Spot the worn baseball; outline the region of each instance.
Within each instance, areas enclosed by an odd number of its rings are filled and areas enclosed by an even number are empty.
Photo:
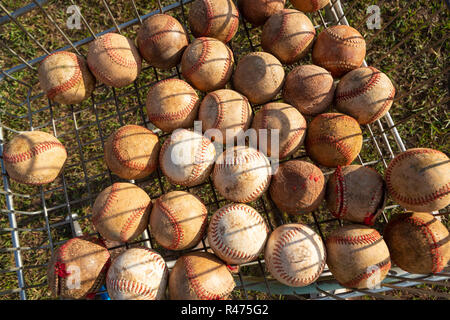
[[[391,81],[387,75],[372,67],[363,67],[351,71],[342,77],[336,88],[335,101],[335,106],[338,111],[354,117],[360,124],[369,124],[374,122],[382,117],[388,112],[392,105],[395,94],[395,89]]]
[[[215,187],[224,198],[234,202],[243,203],[247,203],[255,200],[268,190],[271,178],[271,165],[267,157],[255,148],[239,145],[227,149],[217,158],[212,175],[213,182]]]
[[[45,132],[39,131],[27,131],[19,134],[6,144],[3,151],[3,158],[6,170],[10,178],[20,183],[31,185],[41,185],[53,182],[62,171],[67,157],[67,153],[65,148],[61,142],[54,136]]]
[[[197,116],[200,102],[199,98],[195,90],[185,81],[178,79],[167,79],[158,82],[151,87],[147,95],[146,104],[147,115],[150,121],[158,128],[165,132],[171,132],[178,128],[188,128],[192,127]]]
[[[408,210],[422,212],[431,212],[443,209],[450,204],[450,161],[447,155],[437,150],[426,148],[413,148],[399,154],[390,162],[385,173],[385,178],[387,185],[388,191],[393,200],[403,207]]]
[[[244,204],[230,204],[221,208],[214,213],[210,220],[208,230],[208,242],[211,248],[216,255],[225,262],[232,265],[246,263],[257,259],[264,248],[269,230],[263,218],[256,210],[249,206]]]
[[[382,281],[386,276],[391,266],[390,256],[387,245],[377,230],[362,225],[352,224],[336,229],[330,234],[326,240],[327,262],[329,269],[337,281],[343,286],[348,288],[363,289],[375,289]]]
[[[398,214],[390,219],[384,230],[384,238],[389,249],[392,261],[402,269],[410,273],[417,274],[433,274],[441,272],[448,264],[450,257],[450,253],[449,230],[438,220],[431,213],[408,212]]]
[[[106,276],[106,287],[109,295],[112,300],[160,300],[164,298],[167,285],[169,272],[166,264],[163,258],[156,251],[142,247],[137,247],[126,250],[113,260]]]
[[[135,45],[132,40],[116,33],[107,33],[90,42],[88,49],[87,62],[91,71],[98,80],[106,85],[119,88],[129,85],[137,78],[141,70],[142,61],[138,49]]]
[[[197,245],[203,237],[207,222],[207,209],[200,199],[194,195],[184,191],[173,191],[159,197],[154,204],[150,216],[150,227],[152,234],[157,242],[166,249],[173,250],[182,250],[191,248]]]
[[[235,89],[247,97],[250,102],[254,104],[262,104],[267,102],[274,98],[279,92],[283,86],[285,73],[282,64],[276,57],[269,53],[265,52],[252,52],[243,57],[238,63],[233,76],[233,84]]]
[[[335,91],[334,81],[329,71],[321,67],[314,65],[303,65],[295,67],[291,72],[288,73],[282,92],[283,100],[297,108],[303,115],[314,116],[324,112],[330,107],[333,102]]]
[[[144,190],[134,184],[117,182],[106,188],[97,196],[92,209],[92,222],[95,228],[103,238],[113,241],[128,242],[133,240],[139,236],[147,227],[151,206],[151,202],[150,198]]]
[[[273,277],[280,282],[288,286],[295,287],[303,287],[315,282],[323,271],[326,263],[326,252],[324,243],[318,234],[306,225],[294,223],[279,226],[272,232],[267,242],[264,255],[265,259],[265,264],[268,270]]]
[[[328,167],[336,167],[351,164],[358,155],[362,147],[362,131],[357,121],[353,117],[338,113],[325,113],[317,116],[312,120],[308,127],[307,134],[305,141],[305,145],[308,156],[314,161],[321,165]]]
[[[202,122],[202,130],[210,137],[212,141],[216,141],[225,144],[234,140],[245,132],[249,128],[252,118],[252,110],[247,98],[233,90],[225,89],[222,89],[208,93],[200,103],[198,119]]]
[[[164,14],[156,14],[144,20],[137,34],[137,44],[139,51],[143,58],[148,62],[150,66],[163,69],[169,69],[174,67],[180,63],[182,55],[188,44],[188,35],[179,21],[170,15]]]
[[[53,297],[59,297],[67,299],[77,299],[92,298],[99,290],[104,283],[106,274],[110,261],[110,256],[109,252],[105,246],[98,238],[92,237],[77,237],[67,241],[53,252],[52,256],[47,268],[48,285]]]
[[[287,0],[238,0],[238,6],[244,18],[254,26],[260,26],[264,24],[272,15],[284,9],[285,4]]]
[[[326,199],[327,207],[335,217],[357,223],[362,223],[368,225],[373,225],[377,218],[382,213],[386,203],[387,197],[387,192],[383,178],[378,172],[371,168],[358,165],[350,165],[348,166],[339,166],[329,178],[327,183],[326,192]]]
[[[307,54],[312,47],[314,38],[316,33],[314,26],[309,18],[303,13],[294,9],[285,9],[272,15],[266,22],[262,30],[261,39],[261,44],[264,51],[270,52],[280,60],[284,64],[291,64],[297,62]]]
[[[171,300],[226,300],[234,289],[235,283],[233,278],[226,265],[213,254],[206,252],[194,252],[179,257],[174,266],[171,272],[169,280],[169,294]]]
[[[148,129],[144,127],[136,125],[125,125],[117,130],[109,136],[104,146],[104,159],[109,169],[115,174],[124,179],[131,180],[140,179],[146,177],[156,170],[158,163],[158,158],[160,147],[158,136]]]
[[[196,38],[201,37],[208,37],[215,38],[225,43],[229,42],[233,38],[237,31],[239,23],[239,14],[237,8],[232,0],[195,0],[192,4],[189,12],[188,19],[191,31]]]
[[[325,178],[321,170],[314,165],[308,162],[300,160],[290,160],[280,165],[273,176],[269,191],[273,201],[279,209],[291,215],[295,215],[312,212],[318,208],[324,199],[325,193]]]
[[[252,122],[252,128],[258,131],[259,150],[268,156],[273,157],[277,156],[281,159],[288,157],[295,153],[302,145],[305,139],[307,124],[305,119],[299,111],[294,107],[288,104],[282,103],[269,103],[265,105],[256,113]],[[278,130],[278,139],[274,139],[273,134],[273,130]]]
[[[172,133],[170,137],[165,141],[161,149],[159,157],[159,161],[162,172],[167,178],[171,184],[189,187],[200,184],[206,180],[209,176],[213,166],[215,157],[215,148],[211,141],[200,133],[191,131],[184,129],[178,129]]]
[[[197,89],[204,92],[208,92],[224,88],[230,79],[233,71],[234,59],[232,51],[223,43],[217,39],[205,37],[201,37],[196,39],[188,46],[183,54],[181,63],[182,73],[183,77]]]
[[[313,48],[312,55],[313,63],[326,69],[331,72],[332,76],[339,78],[350,71],[360,67],[364,60],[366,53],[366,44],[364,39],[360,33],[355,29],[349,26],[343,25],[337,25],[325,29],[319,34]]]
[[[63,104],[76,104],[81,102],[89,97],[95,88],[95,79],[89,70],[86,61],[82,56],[66,51],[58,51],[47,56],[41,63],[38,69],[38,77],[41,88],[50,100]]]
[[[330,0],[290,0],[291,4],[297,9],[303,12],[315,12],[323,8],[329,3],[330,3]]]

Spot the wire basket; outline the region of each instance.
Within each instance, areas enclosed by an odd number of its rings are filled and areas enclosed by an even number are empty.
[[[3,67],[0,74],[1,111],[0,136],[0,160],[2,173],[1,208],[1,229],[0,274],[2,286],[0,294],[1,299],[42,299],[51,297],[47,289],[46,268],[53,249],[76,235],[95,233],[90,222],[91,208],[98,193],[119,179],[108,170],[103,160],[103,146],[107,137],[120,126],[127,124],[143,125],[157,132],[162,142],[168,136],[150,124],[144,111],[146,94],[152,85],[163,79],[182,77],[178,67],[164,72],[144,64],[141,74],[132,85],[119,89],[107,87],[99,83],[91,97],[79,105],[57,105],[48,100],[39,87],[37,77],[37,65],[49,54],[58,50],[69,50],[86,56],[88,43],[106,32],[117,32],[134,39],[138,28],[143,20],[156,13],[164,12],[174,16],[188,29],[187,16],[191,0],[177,1],[102,1],[90,6],[89,2],[35,0],[21,9],[0,3],[3,16],[0,20]],[[440,60],[432,61],[433,53],[447,44],[448,35],[438,23],[447,17],[447,9],[444,4],[434,5],[430,19],[424,19],[413,32],[400,32],[402,25],[422,9],[412,1],[400,8],[390,5],[383,14],[384,19],[378,28],[367,30],[365,24],[374,14],[356,1],[333,0],[323,10],[309,15],[319,33],[325,27],[352,22],[352,26],[367,33],[366,38],[369,47],[379,48],[378,41],[384,37],[389,38],[389,46],[382,51],[368,51],[367,58],[372,65],[387,73],[394,81],[398,92],[394,100],[393,112],[399,115],[395,124],[390,112],[373,124],[362,127],[364,136],[363,149],[357,159],[358,164],[372,167],[381,173],[396,154],[421,143],[408,137],[414,144],[406,145],[399,133],[399,126],[404,131],[419,114],[422,120],[432,117],[448,104],[448,93],[443,84],[448,76],[448,66]],[[413,275],[393,267],[379,288],[371,290],[351,290],[340,287],[326,267],[319,279],[308,287],[294,288],[285,286],[270,277],[265,268],[263,258],[253,262],[242,265],[235,274],[236,288],[231,295],[233,299],[270,299],[281,295],[303,299],[347,299],[360,296],[369,296],[376,299],[397,299],[411,294],[429,298],[450,298],[449,292],[438,288],[449,287],[449,268],[436,275]],[[53,183],[38,187],[25,186],[10,180],[5,170],[2,155],[4,144],[19,131],[42,130],[52,133],[67,147],[68,158],[64,171]],[[290,217],[278,211],[267,194],[250,205],[262,213],[271,230],[283,223],[299,222],[309,225],[324,239],[328,233],[344,223],[334,217],[323,207],[312,213],[298,217]],[[204,201],[210,215],[228,202],[217,193],[210,178],[202,185],[191,188],[182,188],[170,185],[159,169],[148,178],[133,182],[140,186],[154,199],[167,192],[182,189],[197,195]],[[259,41],[261,29],[253,27],[240,16],[239,32],[229,44],[237,61],[250,51],[262,51]],[[177,257],[186,252],[210,250],[205,238],[195,249],[178,252],[165,250],[157,245],[147,229],[137,240],[127,244],[109,243],[109,250],[113,255],[133,246],[143,246],[155,248],[172,268]],[[413,52],[400,64],[390,61],[391,57],[404,50],[425,27],[434,35],[429,39],[422,37],[423,46]],[[403,211],[395,203],[389,203],[374,227],[381,230],[393,212]],[[426,74],[416,74],[407,68],[410,61],[428,62],[431,66]],[[411,99],[433,100],[433,104],[420,106],[415,110],[411,110]],[[81,25],[81,29],[70,29],[66,20],[72,13]],[[287,72],[298,64],[310,63],[309,55],[296,64],[285,68]],[[292,158],[306,158],[305,150],[301,148]],[[435,215],[445,221],[448,208]],[[395,112],[396,104],[409,111],[405,113]],[[99,11],[104,11],[100,22],[93,18]],[[37,27],[28,26],[23,20],[32,21]],[[332,173],[329,169],[321,168],[326,176]],[[399,291],[400,295],[389,294],[393,290]],[[253,111],[257,110],[262,106],[252,105]]]

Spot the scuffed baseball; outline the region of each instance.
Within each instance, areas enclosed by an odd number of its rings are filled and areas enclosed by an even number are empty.
[[[264,248],[268,234],[268,228],[262,216],[253,208],[244,204],[230,204],[221,208],[214,213],[210,220],[208,230],[208,242],[211,248],[218,257],[229,264],[243,264],[257,259]]]
[[[450,252],[449,231],[445,226],[430,213],[408,212],[398,214],[390,219],[384,230],[384,238],[389,249],[392,261],[402,269],[410,273],[417,274],[433,274],[441,272],[447,265],[450,258]]]
[[[104,159],[109,169],[115,174],[124,179],[131,180],[140,179],[148,176],[157,169],[158,161],[158,157],[160,149],[159,137],[150,130],[144,127],[136,125],[125,125],[117,130],[109,136],[104,146]]]
[[[279,209],[291,215],[297,215],[311,212],[317,209],[323,201],[325,194],[325,178],[321,170],[314,165],[308,162],[300,160],[290,160],[280,164],[274,175],[269,189],[271,197],[273,201]]]
[[[261,39],[261,43],[263,50],[269,52],[279,59],[283,64],[291,64],[297,62],[307,54],[312,46],[316,32],[314,26],[311,21],[306,15],[299,11],[294,9],[285,9],[272,15],[266,22],[262,30]]]
[[[199,98],[195,90],[185,81],[178,79],[167,79],[158,82],[151,87],[147,95],[146,102],[146,109],[149,120],[158,128],[165,132],[171,132],[176,129],[181,128],[188,128],[192,127],[197,116],[200,102]]]
[[[385,173],[385,178],[389,194],[393,200],[403,207],[408,210],[420,212],[430,212],[439,210],[447,207],[450,203],[450,161],[447,155],[440,151],[428,148],[413,148],[399,154],[390,162]]]
[[[159,159],[160,166],[163,173],[172,184],[190,187],[200,184],[208,178],[213,166],[215,157],[215,148],[211,141],[200,133],[191,131],[184,129],[176,129],[164,143],[161,149]]]
[[[391,265],[390,256],[387,245],[377,230],[362,225],[352,224],[334,230],[326,239],[327,259],[327,264],[331,272],[337,281],[343,286],[348,288],[365,289],[373,289],[382,282],[390,269]]]
[[[285,4],[286,0],[238,0],[238,6],[244,18],[254,26],[260,26],[264,24],[272,15],[284,9]]]
[[[328,4],[330,3],[330,0],[290,0],[291,4],[297,9],[303,12],[315,12],[323,8]]]
[[[147,225],[151,208],[151,202],[150,198],[144,190],[134,184],[117,182],[106,188],[97,196],[92,209],[92,215],[91,220],[95,228],[103,238],[113,241],[128,242],[133,240],[139,236],[145,229]]]
[[[66,51],[58,51],[47,56],[40,64],[38,70],[38,77],[40,86],[50,100],[63,104],[76,104],[81,102],[89,97],[95,88],[95,79],[89,70],[86,61],[82,56]]]
[[[135,80],[141,71],[142,63],[138,48],[135,45],[132,40],[116,33],[106,33],[89,43],[87,61],[89,68],[94,75],[96,79],[106,85],[119,88],[129,85]]]
[[[106,287],[109,295],[112,300],[160,300],[164,298],[169,274],[167,266],[163,258],[156,251],[141,247],[126,250],[114,259],[107,273],[106,280]]]
[[[324,243],[318,234],[308,226],[296,223],[282,225],[276,228],[272,233],[268,239],[264,254],[266,267],[272,276],[280,282],[288,286],[295,287],[303,287],[315,282],[323,271],[326,261],[326,252]]]
[[[181,256],[176,262],[171,272],[169,280],[169,294],[171,300],[226,300],[234,289],[235,285],[233,278],[226,265],[213,254],[206,252],[195,252]]]
[[[5,145],[3,152],[3,158],[6,170],[10,178],[20,183],[31,185],[41,185],[53,182],[62,171],[67,157],[66,149],[58,139],[52,135],[45,132],[44,131],[29,131],[20,133]]]
[[[154,204],[150,216],[150,221],[149,225],[153,236],[158,243],[165,248],[171,250],[182,250],[191,248],[197,245],[203,237],[207,221],[207,209],[200,199],[194,195],[184,191],[173,191],[159,197]]]

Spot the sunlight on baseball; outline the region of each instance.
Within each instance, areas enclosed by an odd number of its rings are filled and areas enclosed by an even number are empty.
[[[260,26],[264,24],[272,15],[284,9],[285,4],[286,0],[239,0],[238,5],[242,14],[246,20],[255,26]]]

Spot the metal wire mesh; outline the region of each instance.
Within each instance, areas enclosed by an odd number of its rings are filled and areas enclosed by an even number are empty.
[[[1,69],[0,84],[3,93],[5,86],[13,86],[18,89],[15,95],[2,94],[2,118],[0,128],[0,160],[2,172],[1,239],[3,246],[0,251],[1,275],[6,286],[1,289],[0,298],[47,298],[45,269],[53,249],[80,233],[94,234],[90,220],[90,209],[98,193],[111,184],[120,180],[107,169],[103,161],[103,148],[106,138],[117,128],[126,124],[140,124],[156,131],[163,142],[167,135],[156,129],[148,120],[144,111],[146,94],[151,86],[162,79],[182,77],[178,67],[165,72],[145,65],[139,77],[132,85],[119,89],[98,84],[90,99],[78,105],[56,105],[46,98],[37,85],[37,64],[47,55],[56,50],[70,50],[86,55],[87,44],[106,32],[118,32],[134,39],[136,30],[143,20],[156,13],[163,12],[175,16],[188,30],[187,14],[191,0],[177,1],[150,1],[150,7],[131,1],[118,8],[114,8],[104,0],[100,3],[109,18],[98,33],[85,14],[89,4],[81,4],[80,16],[84,32],[69,34],[51,13],[45,1],[35,1],[11,13],[1,1],[0,8],[4,15],[0,20],[0,26],[13,24],[19,36],[36,47],[34,56],[26,56],[11,44],[11,34],[1,34],[0,39],[2,52],[16,63]],[[394,295],[385,295],[390,289],[440,298],[449,298],[448,293],[410,287],[427,284],[448,287],[449,269],[438,275],[410,275],[394,267],[380,288],[372,290],[349,290],[340,288],[327,268],[317,282],[305,288],[291,288],[283,286],[270,277],[264,266],[262,258],[241,266],[235,276],[237,286],[233,294],[234,299],[272,298],[281,294],[302,299],[344,299],[365,295],[378,299],[395,299]],[[67,147],[68,159],[63,173],[55,182],[39,187],[22,186],[9,179],[3,164],[3,146],[14,134],[27,130],[44,130],[52,133]],[[370,166],[382,173],[392,157],[407,148],[396,127],[448,102],[448,92],[441,100],[394,123],[390,113],[374,124],[363,127],[364,147],[356,162],[365,166]],[[293,218],[279,212],[267,194],[250,204],[264,216],[271,230],[283,223],[300,222],[309,225],[324,239],[328,233],[344,222],[332,217],[323,206],[313,213]],[[204,201],[210,215],[228,202],[216,192],[211,180],[190,189],[170,185],[159,169],[144,180],[132,181],[148,192],[152,199],[173,190],[186,190],[197,195]],[[322,28],[337,24],[349,24],[347,18],[356,10],[357,0],[346,4],[347,17],[339,0],[332,0],[325,10],[309,15],[319,32]],[[248,52],[262,50],[259,42],[260,28],[251,27],[241,16],[238,34],[229,44],[237,61]],[[47,23],[62,41],[56,46],[48,47],[24,25],[20,22],[20,16],[28,12],[40,13],[42,23]],[[188,251],[175,252],[162,249],[153,239],[149,229],[139,239],[127,244],[109,243],[110,252],[114,255],[129,247],[142,245],[159,250],[171,269],[177,257]],[[433,76],[416,83],[410,90],[397,93],[393,104],[401,102],[429,84],[444,81],[448,75],[448,67],[441,67]],[[385,29],[391,26],[411,8],[405,6],[383,24],[382,28],[366,39],[369,47]],[[393,46],[371,58],[371,64],[377,66],[409,40],[405,37]],[[402,210],[390,202],[376,225],[380,230],[392,212]],[[446,36],[439,42],[427,46],[410,59],[420,59],[431,48],[436,48],[448,41]],[[210,250],[205,239],[196,248],[187,251]],[[303,148],[290,158],[305,158],[306,154]],[[368,17],[363,17],[355,27],[361,27]],[[447,14],[444,7],[434,15]],[[332,172],[328,169],[322,168],[326,176]],[[262,106],[252,105],[253,111],[257,110]],[[74,1],[65,1],[67,5],[75,5]],[[311,60],[308,55],[300,64]],[[401,69],[402,64],[388,73]],[[287,71],[298,64],[287,67]],[[120,12],[120,21],[116,16]],[[280,95],[274,101],[281,100]]]

